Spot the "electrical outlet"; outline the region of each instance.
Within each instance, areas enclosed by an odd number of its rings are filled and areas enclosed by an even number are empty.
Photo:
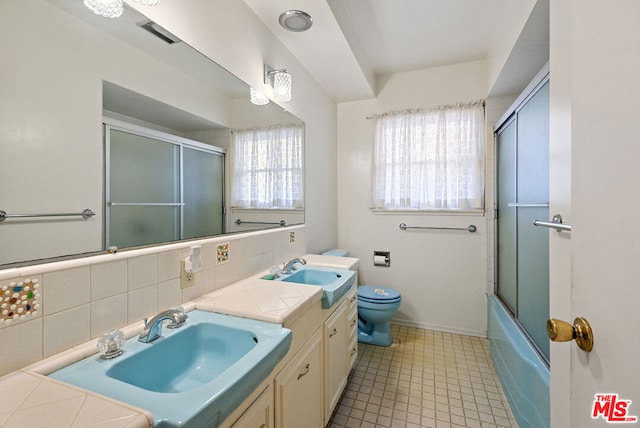
[[[185,271],[185,260],[181,258],[181,288],[186,288],[194,285],[195,283],[195,274],[193,273],[189,273]]]

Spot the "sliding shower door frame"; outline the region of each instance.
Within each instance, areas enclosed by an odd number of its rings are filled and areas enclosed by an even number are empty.
[[[494,293],[498,300],[512,316],[515,323],[532,346],[548,366],[550,362],[548,356],[536,343],[531,335],[519,320],[519,290],[516,282],[519,277],[518,258],[518,216],[516,212],[514,219],[516,239],[515,244],[515,277],[516,281],[514,301],[515,305],[507,301],[499,292],[499,283],[498,279],[500,266],[499,251],[499,224],[500,212],[499,189],[500,179],[499,174],[498,135],[515,122],[516,128],[516,160],[518,155],[517,126],[517,120],[518,114],[527,104],[550,79],[549,74],[549,67],[547,63],[494,126],[494,150],[493,165],[495,173],[494,188],[495,201],[494,206],[494,243],[493,247],[494,259]],[[527,201],[523,203],[516,201],[509,201],[508,206],[516,211],[521,208],[537,208],[548,207],[548,201]],[[518,172],[515,168],[514,185],[517,189]]]
[[[104,115],[103,120],[104,164],[104,205],[103,210],[105,219],[103,240],[104,248],[109,248],[112,244],[110,240],[112,226],[110,213],[111,207],[116,205],[145,206],[173,206],[179,209],[179,220],[175,234],[176,240],[184,239],[184,232],[185,204],[184,197],[185,193],[184,184],[184,149],[188,148],[222,156],[222,173],[223,181],[221,185],[222,199],[222,233],[225,233],[225,207],[226,195],[225,170],[226,164],[225,159],[226,153],[225,149],[138,125]],[[111,179],[110,149],[112,131],[117,131],[156,140],[177,146],[179,154],[178,175],[178,202],[168,203],[121,203],[112,201],[110,185]]]

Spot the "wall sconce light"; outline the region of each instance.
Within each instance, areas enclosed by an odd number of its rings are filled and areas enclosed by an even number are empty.
[[[250,87],[250,100],[252,104],[260,106],[265,105],[269,103],[269,101],[268,97],[256,90],[252,87]]]
[[[292,94],[292,78],[286,69],[279,69],[275,70],[265,64],[264,67],[264,83],[273,87],[275,100],[281,102],[287,102],[291,100]]]
[[[95,14],[108,18],[116,18],[122,16],[124,9],[123,0],[84,0],[84,5]],[[141,5],[152,6],[158,5],[160,0],[133,0]]]
[[[122,0],[84,0],[84,5],[90,10],[94,13],[100,16],[108,18],[116,18],[122,15],[124,9]]]

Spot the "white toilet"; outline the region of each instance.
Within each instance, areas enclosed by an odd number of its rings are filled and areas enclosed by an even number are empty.
[[[400,293],[396,290],[391,288],[377,286],[363,285],[358,287],[358,341],[363,343],[384,346],[388,346],[392,344],[392,338],[390,328],[390,321],[394,316],[400,306],[402,298]]]

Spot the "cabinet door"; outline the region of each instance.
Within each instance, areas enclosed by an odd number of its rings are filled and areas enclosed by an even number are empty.
[[[307,344],[281,372],[275,377],[275,419],[277,428],[324,427],[322,394],[323,388],[322,339],[322,329],[318,329]]]
[[[273,411],[272,390],[270,384],[261,394],[232,426],[232,428],[271,428],[272,426]]]
[[[326,321],[324,326],[325,368],[325,419],[328,421],[340,397],[343,390],[346,385],[348,372],[347,367],[346,349],[348,345],[348,327],[346,317],[346,301],[343,301],[331,316]]]

